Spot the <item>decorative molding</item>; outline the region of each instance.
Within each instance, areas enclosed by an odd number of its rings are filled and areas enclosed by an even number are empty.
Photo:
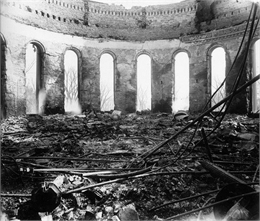
[[[183,5],[179,3],[168,4],[169,8],[167,9],[156,9],[156,5],[151,9],[150,10],[149,6],[145,7],[138,7],[138,9],[135,8],[131,9],[120,8],[116,8],[112,5],[111,5],[104,3],[98,3],[94,1],[87,0],[83,0],[81,5],[80,3],[76,4],[65,2],[62,0],[41,0],[44,1],[50,5],[55,5],[73,10],[84,11],[84,12],[88,11],[89,13],[100,14],[119,16],[131,16],[131,17],[135,16],[142,15],[142,9],[145,8],[147,12],[147,16],[157,16],[169,14],[176,14],[195,13],[197,8],[197,5],[192,2],[190,5]],[[21,4],[16,4],[18,3],[13,0],[8,0],[5,2],[0,1],[1,4],[4,4],[10,6],[20,6],[21,8]],[[101,6],[102,4],[104,7],[103,9]],[[86,9],[86,4],[88,4],[87,8]],[[119,7],[121,6],[116,6]]]
[[[182,42],[189,43],[203,43],[211,41],[221,40],[229,38],[233,38],[238,37],[243,35],[246,27],[246,23],[241,25],[224,29],[211,31],[207,33],[203,34],[200,34],[185,36],[179,38]],[[255,36],[259,36],[260,34],[260,28],[258,27],[256,31]]]

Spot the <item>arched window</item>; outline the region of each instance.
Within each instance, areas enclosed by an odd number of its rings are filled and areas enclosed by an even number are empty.
[[[42,50],[38,44],[34,43],[29,43],[26,48],[26,66],[25,70],[26,84],[26,114],[37,114],[43,111],[42,109],[43,107],[43,100],[41,96],[42,94],[40,93],[41,87],[41,54]]]
[[[107,111],[114,110],[115,103],[114,102],[114,59],[112,55],[108,53],[105,53],[101,55],[100,62],[100,107],[101,111]]]
[[[142,54],[138,56],[137,61],[137,99],[136,110],[139,111],[147,110],[151,110],[151,57],[145,54]]]
[[[260,109],[260,82],[259,80],[253,84],[252,87],[252,112],[255,113],[259,113]],[[254,43],[253,48],[253,77],[254,77],[260,74],[260,39],[259,39]]]
[[[226,76],[226,55],[225,50],[221,47],[217,47],[212,51],[211,56],[211,95],[213,95],[220,86],[224,80]],[[219,102],[224,98],[226,97],[226,89],[225,82],[223,85],[213,97],[211,101],[211,106],[213,106]],[[223,105],[222,105],[215,109],[215,111],[219,111],[222,109]]]
[[[175,56],[174,61],[174,70],[175,76],[174,80],[175,84],[173,88],[174,88],[174,93],[172,105],[172,109],[173,113],[175,113],[180,110],[188,110],[189,108],[189,57],[187,53],[185,52],[180,52]]]
[[[78,55],[72,50],[68,50],[65,52],[64,59],[64,74],[65,72],[64,79],[64,108],[65,112],[79,113],[81,112],[79,104],[79,96],[78,89],[79,91],[78,72]]]

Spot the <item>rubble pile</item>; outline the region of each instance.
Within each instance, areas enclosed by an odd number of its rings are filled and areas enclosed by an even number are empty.
[[[171,220],[193,218],[202,219],[208,216],[223,219],[231,219],[241,211],[240,215],[244,213],[244,219],[254,219],[259,216],[259,211],[248,207],[253,201],[256,206],[255,197],[259,196],[258,188],[259,178],[259,124],[258,119],[253,119],[246,116],[226,115],[221,122],[211,114],[204,116],[198,122],[196,116],[190,116],[183,111],[175,115],[163,113],[158,114],[147,112],[123,115],[119,112],[92,112],[81,115],[51,115],[47,116],[35,115],[29,115],[17,117],[11,117],[1,122],[2,135],[1,168],[1,208],[10,219],[15,217],[21,220],[42,220],[48,216],[55,220],[96,220],[100,221],[111,220],[115,221],[138,220]],[[227,210],[223,212],[220,201],[228,201]]]

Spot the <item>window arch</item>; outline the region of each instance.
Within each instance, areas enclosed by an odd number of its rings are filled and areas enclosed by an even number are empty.
[[[137,97],[136,110],[139,111],[147,110],[151,110],[151,97],[152,99],[151,92],[151,59],[149,55],[145,54],[140,54],[137,58]]]
[[[174,81],[175,83],[173,89],[174,87],[173,95],[174,93],[172,104],[172,109],[173,113],[175,113],[180,110],[189,110],[189,77],[190,73],[189,66],[189,56],[187,52],[182,51],[177,53],[174,57]]]
[[[252,77],[254,77],[260,74],[260,39],[259,39],[254,42],[252,50],[252,64],[253,66]],[[252,104],[252,112],[255,113],[259,113],[260,109],[260,82],[259,80],[253,84],[252,87],[252,96],[251,100]]]
[[[226,53],[224,48],[219,46],[213,49],[210,54],[210,71],[211,75],[210,80],[211,84],[210,88],[211,94],[212,96],[215,92],[217,93],[212,97],[211,102],[211,106],[213,106],[222,100],[222,99],[226,97],[226,86],[225,82],[222,86],[222,84],[226,77]],[[223,105],[222,105],[215,109],[215,111],[219,111],[222,110]],[[216,92],[216,91],[220,86],[222,87]]]
[[[114,57],[109,53],[103,53],[100,58],[100,107],[101,111],[107,111],[114,110],[115,103],[114,100]]]
[[[64,55],[64,108],[65,112],[80,113],[81,109],[79,103],[79,59],[77,54],[74,50],[70,49],[67,49]]]
[[[25,68],[26,88],[26,114],[37,114],[43,112],[44,98],[42,86],[42,62],[43,58],[42,57],[44,50],[41,44],[37,42],[31,42],[27,45],[26,50],[26,64]]]

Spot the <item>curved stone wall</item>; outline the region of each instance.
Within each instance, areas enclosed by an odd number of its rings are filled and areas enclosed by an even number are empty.
[[[216,1],[210,0],[203,0],[198,2],[195,0],[186,0],[182,2],[173,4],[165,5],[142,7],[133,7],[130,9],[126,9],[122,6],[112,5],[85,0],[76,0],[72,2],[67,0],[46,0],[24,1],[20,0],[16,1],[9,0],[5,1],[1,1],[2,14],[15,19],[23,23],[48,30],[61,33],[92,38],[106,38],[122,40],[139,41],[166,39],[173,39],[202,32],[221,29],[240,24],[247,20],[251,6],[251,2],[247,0],[221,0]]]
[[[201,111],[210,95],[210,70],[209,65],[210,57],[207,52],[216,45],[222,46],[226,50],[227,71],[231,66],[241,41],[246,25],[245,18],[241,16],[242,23],[233,26],[229,26],[225,28],[215,29],[211,31],[206,28],[215,26],[213,20],[209,21],[210,16],[206,13],[198,15],[199,10],[203,10],[208,7],[197,4],[195,8],[189,7],[194,1],[189,0],[182,3],[187,5],[186,9],[180,12],[193,14],[200,19],[200,27],[196,27],[196,34],[183,35],[179,31],[181,26],[175,29],[164,27],[157,27],[155,22],[144,28],[136,27],[128,28],[110,27],[104,28],[91,24],[91,20],[83,25],[87,7],[89,13],[104,14],[104,8],[116,8],[120,11],[125,11],[124,7],[91,2],[75,1],[74,5],[64,1],[41,0],[41,4],[30,5],[30,9],[16,1],[15,5],[6,3],[2,5],[7,9],[2,12],[1,20],[5,25],[0,29],[6,41],[5,60],[6,77],[6,102],[8,115],[24,114],[26,101],[25,90],[25,48],[31,42],[35,42],[44,49],[41,57],[42,65],[42,84],[47,94],[46,113],[62,112],[64,108],[64,54],[67,49],[74,49],[78,51],[80,61],[79,74],[80,78],[79,87],[80,103],[84,109],[92,108],[99,109],[100,105],[99,76],[100,76],[99,59],[102,53],[109,52],[113,54],[115,58],[115,108],[124,112],[134,112],[136,100],[136,59],[139,54],[146,53],[152,57],[152,111],[170,111],[173,97],[174,77],[173,56],[179,51],[187,51],[190,57],[190,112],[196,112]],[[236,97],[232,111],[244,113],[248,110],[248,91],[244,94]],[[227,92],[229,94],[240,64],[237,64],[227,80]],[[146,8],[147,17],[156,15],[151,14],[153,10],[167,8],[166,14],[171,13],[166,6],[151,6]],[[156,14],[157,18],[161,17],[165,21],[170,18],[162,13]],[[200,4],[205,3],[212,8],[213,1],[200,1]],[[249,65],[245,73],[244,82],[249,76],[248,71],[251,67]],[[127,11],[138,11],[142,12],[142,8],[135,7]],[[213,11],[220,16],[220,8],[216,6]],[[260,38],[259,27],[254,38]],[[105,33],[111,35],[107,38],[100,36]],[[118,15],[118,19],[129,15]],[[233,21],[230,16],[223,19]],[[241,12],[249,13],[250,9]],[[226,23],[219,25],[224,27]],[[95,11],[91,12],[92,6]],[[121,38],[126,40],[115,40]],[[244,108],[235,108],[239,106]]]

